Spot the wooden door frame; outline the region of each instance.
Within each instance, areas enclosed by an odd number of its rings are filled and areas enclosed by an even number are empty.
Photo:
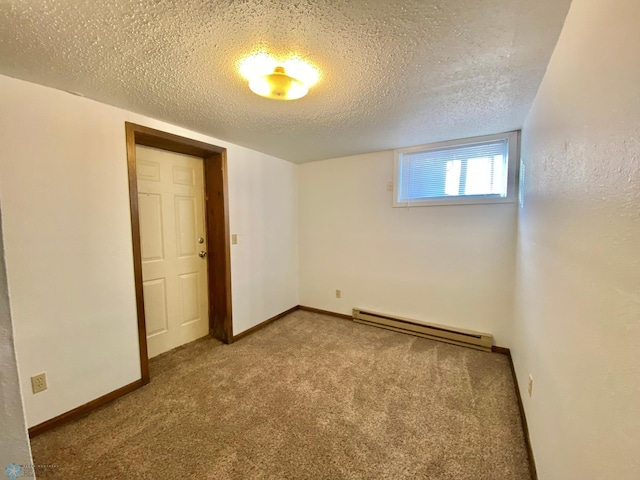
[[[226,149],[213,145],[131,123],[125,122],[132,233],[135,287],[136,297],[139,350],[143,385],[150,382],[143,291],[142,262],[139,220],[136,154],[136,144],[203,158],[204,164],[205,213],[205,223],[207,231],[209,306],[209,334],[227,344],[233,342],[231,290],[231,275],[228,202],[228,187]]]

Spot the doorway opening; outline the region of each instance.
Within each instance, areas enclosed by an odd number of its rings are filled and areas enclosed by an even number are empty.
[[[143,385],[150,382],[143,288],[142,259],[140,225],[136,146],[143,146],[202,158],[204,166],[204,181],[206,242],[208,257],[208,270],[209,334],[227,344],[233,342],[231,291],[231,280],[226,149],[213,145],[127,122],[125,122],[133,248],[139,348]]]

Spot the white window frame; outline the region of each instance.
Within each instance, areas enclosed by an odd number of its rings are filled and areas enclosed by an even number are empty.
[[[517,186],[517,171],[519,163],[519,131],[510,132],[435,143],[394,150],[393,207],[435,206],[504,203],[515,203],[518,197]],[[493,195],[468,195],[452,196],[448,198],[438,197],[431,199],[425,199],[402,201],[398,201],[401,178],[400,165],[403,154],[419,151],[434,150],[447,147],[464,146],[472,144],[504,139],[508,140],[507,179],[507,197],[500,197]]]

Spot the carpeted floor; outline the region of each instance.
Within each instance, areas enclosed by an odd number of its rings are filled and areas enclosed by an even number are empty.
[[[507,480],[530,479],[527,456],[510,369],[507,357],[449,345],[307,312],[297,311],[228,347],[207,337],[151,360],[152,383],[86,416],[32,440],[34,463],[58,465],[39,472],[38,478],[75,479],[406,479]]]

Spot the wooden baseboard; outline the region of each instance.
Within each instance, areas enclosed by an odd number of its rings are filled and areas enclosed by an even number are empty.
[[[295,311],[299,309],[299,306],[295,306],[291,308],[252,327],[251,328],[233,336],[233,342],[235,342],[254,332],[263,328],[269,324]]]
[[[320,309],[300,305],[299,308],[301,310],[325,315],[332,316],[344,319],[353,320],[353,319],[352,315],[338,313]]]
[[[29,437],[32,438],[45,432],[53,429],[66,423],[79,418],[102,406],[143,386],[143,379],[131,383],[78,407],[39,424],[28,429]]]
[[[497,353],[509,356],[510,358],[510,349],[508,348],[497,346],[492,346],[492,351],[493,353]]]
[[[301,310],[321,314],[332,316],[345,319],[352,320],[352,316],[305,306],[297,305],[273,317],[268,319],[233,337],[234,342],[243,338],[248,335],[249,335],[275,321],[297,310]]]
[[[493,352],[503,354],[508,356],[511,371],[516,393],[521,422],[527,450],[532,480],[538,480],[537,472],[527,422],[521,395],[515,370],[510,350],[509,348],[499,347],[495,346],[491,348]]]

